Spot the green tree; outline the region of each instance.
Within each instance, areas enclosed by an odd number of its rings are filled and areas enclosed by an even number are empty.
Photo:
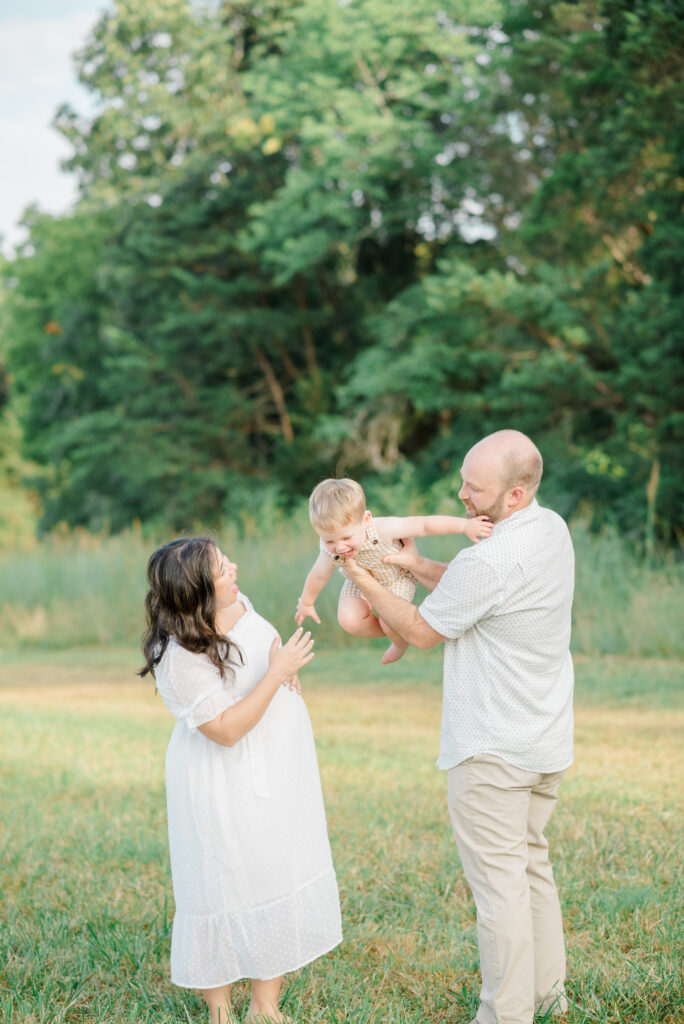
[[[110,234],[96,276],[107,307],[99,327],[107,389],[94,409],[86,403],[75,420],[60,413],[54,422],[62,468],[46,498],[46,521],[123,523],[132,516],[164,515],[176,522],[222,514],[247,487],[251,493],[274,480],[284,494],[298,495],[335,457],[328,444],[311,442],[315,427],[334,411],[335,389],[365,341],[364,317],[417,278],[426,257],[421,216],[442,234],[453,231],[452,214],[467,189],[462,171],[455,175],[447,139],[467,131],[476,139],[474,107],[466,109],[458,127],[447,110],[464,101],[463,69],[475,72],[478,47],[433,5],[430,11],[379,0],[343,11],[315,1],[274,6],[258,15],[241,5],[223,4],[214,16],[175,0],[142,8],[120,1],[101,21],[79,58],[82,78],[100,97],[101,109],[89,124],[64,108],[57,120],[72,141],[86,206],[108,208]],[[29,418],[26,430],[53,462],[48,428]],[[46,243],[35,231],[31,243],[36,251]]]
[[[682,486],[679,464],[682,445],[682,328],[684,317],[680,272],[684,238],[679,213],[684,185],[681,138],[669,129],[681,113],[682,24],[673,5],[649,4],[545,3],[517,4],[504,21],[488,73],[507,83],[494,104],[517,147],[513,159],[527,169],[527,177],[493,176],[492,184],[507,214],[497,224],[479,194],[476,199],[498,234],[484,261],[455,253],[449,244],[435,269],[369,323],[375,344],[359,358],[341,397],[344,412],[367,424],[379,416],[393,427],[394,453],[414,452],[424,484],[453,464],[466,444],[484,431],[512,422],[545,441],[556,499],[566,514],[586,499],[639,534],[652,551],[656,525],[664,535],[681,528]]]
[[[584,484],[590,494],[603,477],[605,495],[623,522],[642,522],[648,547],[652,549],[656,520],[661,532],[681,529],[684,492],[679,467],[683,436],[684,373],[681,356],[684,313],[681,274],[684,234],[681,213],[684,184],[684,140],[672,127],[681,121],[684,104],[684,25],[682,3],[647,0],[607,0],[577,4],[546,3],[513,7],[502,29],[510,34],[512,89],[526,100],[521,142],[539,179],[517,237],[521,259],[530,265],[549,264],[565,269],[575,286],[573,306],[584,361],[595,381],[576,411],[570,454],[581,461],[589,477]]]
[[[8,365],[13,373],[12,403],[20,418],[25,441],[24,454],[42,470],[32,481],[44,501],[47,527],[63,519],[73,523],[103,524],[88,483],[89,470],[79,470],[75,440],[86,418],[107,403],[106,352],[101,333],[104,298],[98,279],[109,229],[109,217],[84,210],[60,219],[30,210],[25,219],[30,237],[10,266],[5,308],[4,344]],[[73,479],[82,473],[81,487],[76,498],[70,493]]]
[[[81,78],[100,101],[90,121],[63,107],[56,122],[72,142],[83,197],[72,218],[31,217],[31,242],[11,267],[8,363],[15,374],[28,452],[43,468],[44,521],[123,526],[133,518],[161,517],[177,525],[219,518],[265,494],[287,503],[336,468],[444,494],[467,445],[488,430],[512,424],[532,433],[546,453],[554,502],[567,514],[586,499],[654,545],[656,530],[668,538],[681,522],[682,486],[676,468],[682,437],[680,341],[682,142],[670,129],[681,113],[682,24],[674,4],[620,0],[460,3],[366,0],[344,5],[318,0],[194,5],[187,0],[116,0],[78,56]]]

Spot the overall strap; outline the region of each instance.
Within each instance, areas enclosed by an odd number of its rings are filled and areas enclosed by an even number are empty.
[[[379,540],[377,531],[372,514],[370,520],[366,528],[366,537],[367,541],[373,542]]]

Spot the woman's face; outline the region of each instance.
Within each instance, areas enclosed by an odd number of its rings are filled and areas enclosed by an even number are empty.
[[[237,565],[229,560],[220,549],[216,548],[216,561],[213,576],[217,608],[235,603],[238,594],[237,577]]]

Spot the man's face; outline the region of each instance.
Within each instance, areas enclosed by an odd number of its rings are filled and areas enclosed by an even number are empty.
[[[506,502],[508,491],[502,487],[498,466],[491,458],[487,459],[484,454],[470,451],[466,457],[461,468],[462,485],[458,495],[465,506],[467,518],[472,518],[482,515],[487,516],[494,524],[509,514]]]

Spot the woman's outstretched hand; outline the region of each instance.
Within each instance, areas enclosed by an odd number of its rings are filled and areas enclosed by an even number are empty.
[[[309,631],[305,632],[300,626],[282,647],[281,640],[276,636],[272,643],[269,654],[269,666],[272,671],[279,676],[282,682],[288,681],[297,676],[298,671],[314,657],[313,647],[314,641]]]

